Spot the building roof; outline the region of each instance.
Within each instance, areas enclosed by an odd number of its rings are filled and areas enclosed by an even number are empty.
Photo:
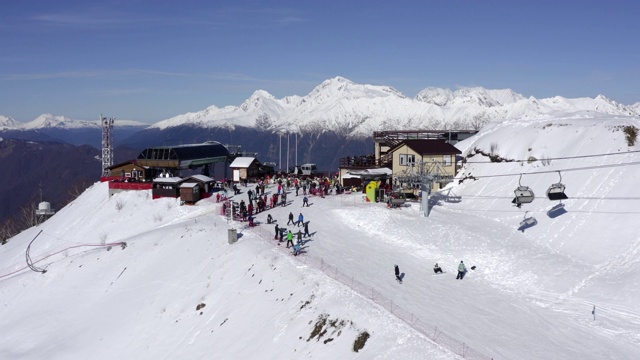
[[[411,139],[413,140],[405,140],[390,150],[389,152],[393,152],[404,145],[410,148],[417,153],[421,155],[438,155],[461,154],[462,152],[454,146],[450,144],[443,140]]]
[[[228,160],[229,152],[226,147],[218,142],[213,141],[209,141],[201,144],[192,144],[173,146],[164,146],[144,149],[138,156],[136,161],[138,165],[162,168],[173,168],[184,169],[220,162]]]
[[[198,186],[198,184],[196,183],[185,182],[185,183],[180,184],[179,188],[194,188]]]
[[[187,179],[193,179],[202,182],[211,182],[215,181],[214,179],[204,175],[198,174],[188,177]]]
[[[355,178],[370,179],[386,179],[392,175],[392,169],[386,168],[375,168],[360,170],[348,171],[346,176],[343,176],[343,178],[352,178],[357,177]]]
[[[167,178],[163,177],[160,177],[153,179],[153,183],[157,183],[176,184],[180,183],[185,180],[179,177],[169,177]]]
[[[247,168],[257,159],[254,157],[237,157],[230,165],[231,168]]]

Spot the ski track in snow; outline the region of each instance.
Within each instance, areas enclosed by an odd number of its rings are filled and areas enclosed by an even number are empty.
[[[337,207],[328,212],[322,222],[332,222],[334,229],[333,233],[342,235],[331,244],[337,253],[350,253],[344,245],[351,240],[343,236],[342,229],[357,229],[356,238],[366,238],[375,239],[375,243],[358,245],[350,242],[350,246],[375,246],[378,251],[386,252],[378,246],[383,245],[390,250],[407,252],[427,272],[435,262],[457,263],[459,258],[463,258],[468,267],[477,263],[482,266],[463,282],[456,283],[452,276],[450,282],[446,280],[455,270],[443,276],[445,281],[438,283],[447,286],[460,287],[468,281],[488,282],[484,285],[496,289],[509,297],[514,296],[536,307],[563,317],[577,326],[598,327],[604,336],[610,336],[612,341],[616,343],[626,342],[638,344],[638,334],[640,334],[640,317],[630,309],[618,306],[614,308],[605,304],[596,304],[610,319],[606,322],[598,321],[591,323],[585,313],[594,303],[576,296],[580,289],[593,277],[597,277],[599,273],[594,273],[588,278],[580,280],[566,293],[561,293],[545,291],[536,284],[538,277],[532,272],[524,271],[516,265],[513,258],[522,260],[543,249],[561,261],[567,261],[566,257],[556,251],[550,251],[549,245],[540,246],[522,242],[512,229],[507,230],[511,235],[501,242],[500,240],[506,232],[501,223],[496,223],[495,235],[488,239],[482,234],[468,232],[462,227],[457,227],[455,236],[451,236],[451,228],[441,223],[422,218],[416,209],[417,204],[399,209],[387,209],[375,204],[369,204],[357,201],[352,204],[342,199],[335,201]],[[518,241],[519,250],[511,251],[496,251],[496,247],[488,245],[497,242],[507,246],[509,242]],[[409,223],[424,223],[425,234],[419,234],[409,230],[416,227]],[[388,271],[373,271],[379,275],[391,277],[391,265],[387,265]],[[370,207],[371,211],[360,212],[348,210],[352,207]],[[415,278],[407,276],[402,289],[407,289]],[[316,244],[311,242],[309,252],[303,255],[313,257]],[[621,331],[617,323],[624,323],[626,328],[636,328],[636,331]],[[357,258],[344,254],[343,261],[352,262]],[[461,249],[461,253],[453,254],[443,249]],[[334,264],[343,272],[349,272],[340,266],[341,261]],[[384,289],[372,284],[376,290],[385,293]],[[389,256],[388,264],[393,264],[393,257]],[[329,196],[322,201],[332,201],[333,197]],[[422,297],[421,290],[413,296]],[[460,213],[470,220],[474,217]],[[268,232],[265,236],[268,242],[270,237]],[[401,273],[407,267],[401,265]],[[514,275],[505,277],[505,273]]]

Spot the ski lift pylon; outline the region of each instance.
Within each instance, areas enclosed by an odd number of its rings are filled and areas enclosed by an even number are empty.
[[[565,186],[562,182],[562,178],[559,170],[558,173],[560,177],[560,181],[557,183],[552,184],[548,189],[547,192],[547,196],[549,200],[563,200],[568,199],[567,195],[565,193]]]
[[[514,192],[516,197],[512,201],[512,203],[519,207],[523,204],[530,203],[534,200],[535,196],[532,190],[527,186],[522,186],[521,183],[522,174],[520,174],[519,185]]]

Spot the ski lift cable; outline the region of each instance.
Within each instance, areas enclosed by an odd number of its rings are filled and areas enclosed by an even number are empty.
[[[629,154],[640,153],[640,150],[636,150],[632,151],[613,153],[604,153],[598,154],[584,155],[565,157],[561,157],[538,159],[533,161],[528,159],[524,160],[509,160],[503,162],[533,162],[545,160],[566,160],[586,158],[599,157],[618,155],[624,155]],[[496,164],[502,162],[488,161],[465,161],[464,164]]]
[[[526,173],[516,173],[500,174],[484,175],[474,176],[470,175],[459,180],[472,179],[488,178],[499,177],[505,177],[516,176],[529,175],[542,174],[555,173],[561,171],[565,172],[574,171],[579,171],[600,169],[627,166],[640,165],[640,161],[636,161],[632,162],[613,164],[609,164],[590,166],[574,168],[568,168],[557,170],[535,171],[530,172]]]

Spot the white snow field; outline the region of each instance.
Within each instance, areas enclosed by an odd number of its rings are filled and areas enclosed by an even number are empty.
[[[324,198],[310,197],[311,207],[301,207],[302,197],[290,192],[288,206],[274,208],[258,215],[259,226],[249,228],[238,222],[227,223],[213,197],[192,206],[180,206],[177,199],[152,200],[149,191],[121,193],[108,198],[107,184],[97,183],[46,222],[21,233],[0,248],[0,359],[560,359],[637,359],[640,353],[640,210],[640,148],[627,143],[624,126],[640,127],[638,118],[590,118],[567,117],[491,124],[474,137],[456,145],[467,155],[477,149],[504,159],[529,161],[493,162],[481,154],[470,157],[458,177],[474,176],[431,196],[434,207],[426,218],[417,202],[398,209],[387,209],[384,203],[364,203],[362,194],[329,195]],[[273,239],[274,227],[265,223],[267,213],[286,226],[288,212],[303,213],[313,236],[297,258]],[[546,199],[545,190],[560,179],[566,186],[565,213],[551,218],[546,213],[559,202]],[[511,202],[519,182],[535,191],[536,200],[517,209]],[[478,267],[461,280],[454,279],[459,261]],[[36,267],[48,270],[43,274],[28,269],[25,260],[27,246],[41,230],[28,252]],[[518,232],[518,228],[524,217],[536,217],[537,225]],[[238,242],[228,244],[228,226],[238,228]],[[365,332],[370,336],[358,352],[353,351],[357,338]],[[394,279],[393,264],[398,264],[405,278],[401,285]],[[447,273],[433,276],[432,266],[437,261]],[[125,250],[116,244],[125,241]],[[236,198],[246,199],[245,191]]]

